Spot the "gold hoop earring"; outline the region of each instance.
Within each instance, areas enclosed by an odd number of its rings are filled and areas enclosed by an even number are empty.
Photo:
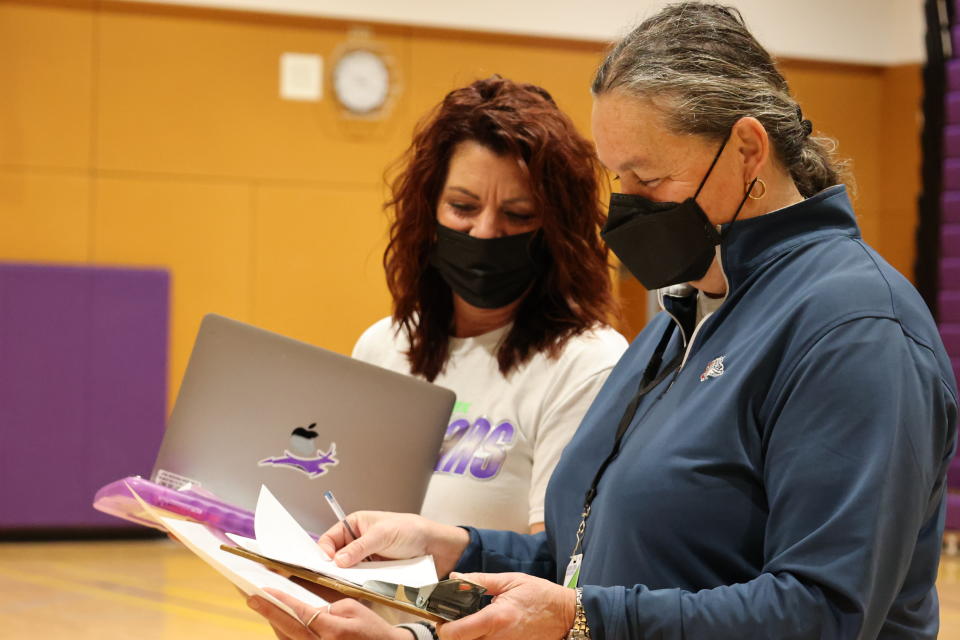
[[[757,177],[755,185],[747,185],[750,190],[748,193],[748,197],[755,200],[758,200],[764,197],[767,191],[766,183],[761,179]],[[759,195],[754,195],[754,188],[758,185],[761,189]]]

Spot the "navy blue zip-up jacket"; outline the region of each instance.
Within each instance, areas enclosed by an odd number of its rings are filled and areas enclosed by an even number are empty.
[[[729,291],[722,305],[694,331],[695,298],[665,298],[665,308],[636,339],[611,374],[562,457],[547,489],[546,534],[528,535],[470,529],[471,540],[457,571],[523,571],[561,582],[573,546],[585,495],[595,472],[612,447],[617,426],[668,323],[679,322],[663,362],[686,350],[685,365],[642,399],[617,457],[603,476],[586,530],[580,583],[593,639],[775,639],[935,638],[939,621],[935,583],[945,512],[945,474],[956,440],[957,390],[950,364],[932,318],[913,287],[861,240],[845,189],[838,185],[787,209],[732,224],[720,252]]]

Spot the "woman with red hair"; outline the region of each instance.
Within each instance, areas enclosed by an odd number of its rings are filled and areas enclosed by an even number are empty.
[[[623,337],[605,325],[614,308],[605,250],[597,233],[604,220],[599,193],[600,170],[593,148],[543,88],[494,76],[453,91],[419,124],[392,186],[393,221],[384,262],[394,313],[374,325],[359,338],[353,356],[381,366],[420,377],[455,390],[458,399],[424,503],[423,514],[440,522],[529,532],[542,528],[545,486],[561,452],[608,373],[627,346]]]
[[[393,315],[376,323],[361,336],[352,354],[357,358],[453,389],[458,397],[421,513],[438,522],[534,533],[543,530],[545,488],[561,453],[612,368],[628,345],[622,336],[606,324],[614,309],[606,250],[597,233],[604,221],[599,192],[600,169],[592,143],[583,138],[545,89],[494,76],[453,91],[420,123],[392,186],[393,199],[387,204],[394,214],[384,265],[393,301]],[[354,638],[430,638],[434,630],[418,624],[393,627],[356,601],[340,600],[328,611],[339,620],[323,637]],[[313,637],[309,630],[269,605],[254,601],[273,624],[278,637]]]

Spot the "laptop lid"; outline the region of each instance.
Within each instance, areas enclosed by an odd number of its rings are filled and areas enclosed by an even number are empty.
[[[265,484],[306,528],[320,534],[336,521],[322,494],[331,489],[345,510],[383,510],[419,513],[455,399],[453,391],[211,313],[203,319],[152,474],[152,481],[176,488],[189,481],[242,508],[254,509],[261,484]]]

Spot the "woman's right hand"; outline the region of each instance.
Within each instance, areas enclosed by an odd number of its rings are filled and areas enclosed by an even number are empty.
[[[453,569],[469,542],[469,534],[462,528],[437,523],[417,515],[386,512],[362,511],[348,515],[347,521],[359,537],[355,541],[343,525],[338,522],[321,536],[318,543],[325,552],[334,559],[338,566],[349,567],[373,555],[388,559],[405,559],[425,555],[433,555],[439,576],[446,576]]]
[[[297,617],[293,617],[265,599],[258,596],[252,596],[247,601],[248,606],[266,618],[279,640],[314,640],[321,638],[328,640],[412,640],[412,633],[402,628],[393,627],[364,605],[352,599],[344,599],[318,610],[283,593],[272,589],[265,590],[292,609]]]

